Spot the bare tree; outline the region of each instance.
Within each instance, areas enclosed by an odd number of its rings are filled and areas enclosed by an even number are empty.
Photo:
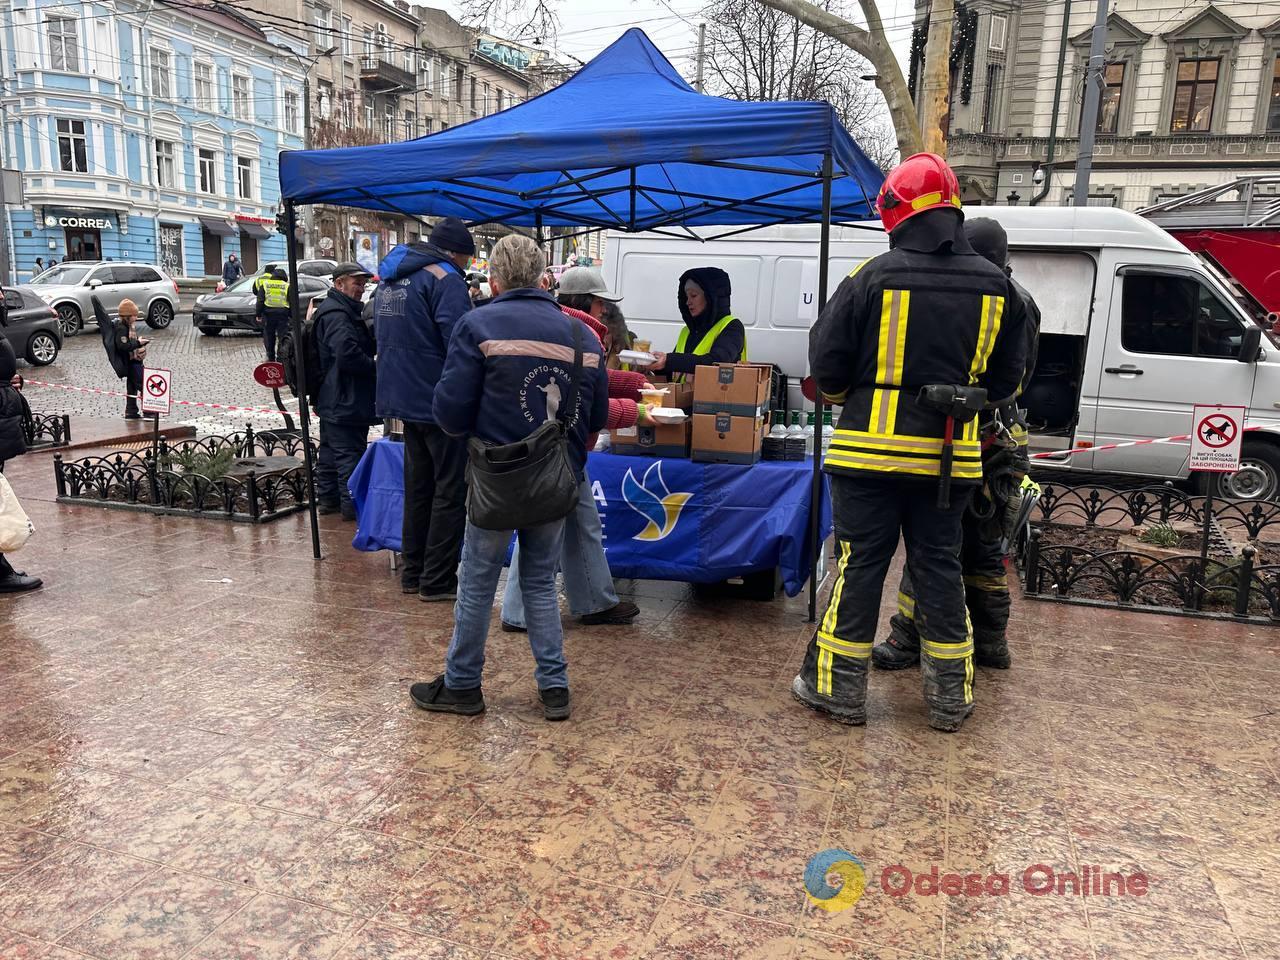
[[[871,71],[865,60],[834,39],[802,24],[788,15],[752,0],[716,0],[704,11],[707,22],[707,92],[749,101],[825,100],[833,106],[841,120],[872,159],[883,168],[893,163],[898,148],[881,99],[862,78]]]

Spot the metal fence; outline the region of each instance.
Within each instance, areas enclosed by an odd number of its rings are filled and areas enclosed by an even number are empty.
[[[33,412],[29,419],[23,418],[23,432],[28,450],[68,445],[71,440],[70,416],[65,414],[46,414]]]

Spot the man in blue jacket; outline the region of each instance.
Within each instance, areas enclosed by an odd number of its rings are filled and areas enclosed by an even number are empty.
[[[434,392],[441,375],[454,326],[471,307],[464,271],[476,249],[472,238],[462,221],[449,217],[434,226],[427,243],[400,244],[379,264],[380,283],[374,311],[379,346],[377,408],[378,417],[403,420],[405,453],[401,580],[403,591],[426,601],[451,601],[456,597],[458,564],[464,528],[466,488],[464,443],[441,430],[432,409]]]
[[[319,384],[315,403],[320,423],[320,441],[315,479],[318,513],[339,512],[344,520],[357,519],[348,486],[349,478],[366,449],[369,427],[377,421],[375,409],[376,372],[374,336],[362,320],[362,294],[371,274],[357,263],[349,262],[335,267],[333,286],[315,308],[312,333],[319,358]]]
[[[490,282],[496,295],[489,304],[466,315],[457,323],[443,373],[434,392],[433,407],[437,425],[451,435],[474,437],[487,444],[499,445],[518,442],[558,415],[567,423],[570,458],[581,480],[586,460],[589,436],[605,426],[608,415],[608,384],[602,347],[595,337],[581,330],[582,360],[576,410],[560,409],[570,398],[577,321],[563,314],[551,294],[538,287],[546,259],[531,238],[511,234],[495,244],[490,261]],[[496,588],[513,532],[484,530],[468,522],[466,526],[452,641],[449,646],[445,673],[433,680],[411,686],[412,700],[424,710],[472,715],[484,711],[481,674]],[[520,573],[530,645],[536,662],[535,676],[546,719],[565,720],[570,714],[570,699],[555,578],[560,559],[564,519],[518,530],[521,555]]]

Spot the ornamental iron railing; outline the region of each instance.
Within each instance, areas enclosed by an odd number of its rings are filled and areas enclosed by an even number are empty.
[[[70,416],[65,414],[46,414],[33,412],[30,418],[23,418],[22,424],[26,445],[29,450],[68,445],[71,440]]]

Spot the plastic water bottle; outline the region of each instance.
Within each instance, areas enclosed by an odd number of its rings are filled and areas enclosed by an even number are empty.
[[[807,424],[804,429],[805,446],[806,454],[811,456],[814,452],[816,429],[816,412],[810,412],[807,416]]]
[[[785,417],[781,414],[774,414],[773,421],[769,434],[770,437],[779,438],[785,438],[788,432],[787,428],[784,421]]]
[[[786,434],[787,438],[803,438],[804,434],[804,430],[801,419],[802,415],[800,411],[794,411],[792,415],[792,423]]]
[[[820,446],[821,452],[824,459],[834,436],[834,430],[832,412],[828,410],[824,412]]]

